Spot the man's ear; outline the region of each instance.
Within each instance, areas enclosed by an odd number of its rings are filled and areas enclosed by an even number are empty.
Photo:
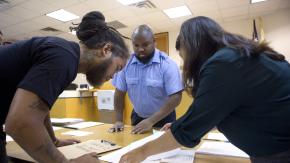
[[[102,53],[103,57],[109,57],[106,55],[110,55],[111,57],[112,49],[112,44],[110,43],[106,43],[102,48]]]

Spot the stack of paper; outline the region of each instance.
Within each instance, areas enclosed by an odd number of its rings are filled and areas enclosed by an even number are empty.
[[[179,148],[166,152],[154,155],[148,157],[146,160],[142,161],[142,163],[151,163],[155,162],[158,163],[162,162],[163,163],[178,163],[176,162],[185,163],[193,163],[194,159],[195,151],[193,150],[183,150]]]
[[[214,141],[216,142],[205,142],[197,149],[196,153],[207,154],[219,155],[228,156],[239,157],[243,157],[248,158],[249,156],[244,152],[230,143],[226,142],[218,142]]]
[[[98,154],[99,154],[117,149],[121,148],[121,146],[119,146],[113,143],[103,140],[90,140],[80,143],[62,147],[57,148],[65,155],[65,157],[69,159],[73,159],[85,154],[92,153],[90,152],[95,152]]]
[[[83,122],[67,125],[63,126],[66,128],[77,129],[81,129],[95,126],[99,125],[103,125],[105,123],[97,122],[85,121],[87,122]]]
[[[51,121],[52,125],[61,126],[67,125],[80,122],[84,121],[83,119],[77,118],[51,118]]]
[[[145,144],[150,141],[157,139],[159,137],[165,133],[163,132],[159,132],[157,133],[152,135],[137,141],[136,141],[121,149],[111,153],[103,156],[99,158],[101,160],[114,163],[118,163],[122,155]]]

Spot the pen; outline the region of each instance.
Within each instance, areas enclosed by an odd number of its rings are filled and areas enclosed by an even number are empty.
[[[107,143],[111,145],[111,146],[115,146],[116,144],[105,140],[101,140],[101,143]]]

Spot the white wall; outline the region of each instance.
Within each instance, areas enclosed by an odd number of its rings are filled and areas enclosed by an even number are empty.
[[[276,14],[266,16],[263,18],[264,22],[264,27],[266,40],[270,42],[270,46],[274,48],[277,51],[285,55],[287,60],[290,61],[290,9],[288,9],[275,13]]]
[[[282,10],[270,15],[266,15],[262,17],[264,29],[265,37],[266,41],[270,43],[270,46],[280,53],[281,53],[286,56],[286,60],[290,61],[290,9],[288,8],[289,9]],[[224,29],[230,32],[240,34],[249,38],[253,37],[252,36],[252,32],[253,28],[252,20],[246,19],[248,20],[240,20],[236,21],[224,22],[220,24]],[[171,58],[176,61],[176,63],[180,65],[182,63],[181,59],[178,55],[178,53],[175,49],[175,44],[176,38],[179,32],[179,30],[175,30],[177,31],[169,31],[169,53]]]

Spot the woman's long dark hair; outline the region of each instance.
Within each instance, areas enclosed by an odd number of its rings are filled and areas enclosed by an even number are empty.
[[[213,20],[207,17],[200,16],[198,17],[192,18],[184,22],[181,27],[180,33],[177,39],[176,44],[176,49],[178,50],[183,49],[185,54],[182,56],[184,61],[183,70],[183,78],[187,92],[192,94],[192,96],[195,96],[199,79],[199,72],[202,65],[206,60],[212,56],[215,52],[224,47],[229,47],[238,50],[243,55],[250,57],[257,57],[262,54],[262,55],[266,55],[270,58],[274,60],[281,61],[286,60],[284,56],[278,53],[268,46],[268,44],[264,42],[260,44],[244,37],[239,35],[230,33],[225,31],[222,27]]]

